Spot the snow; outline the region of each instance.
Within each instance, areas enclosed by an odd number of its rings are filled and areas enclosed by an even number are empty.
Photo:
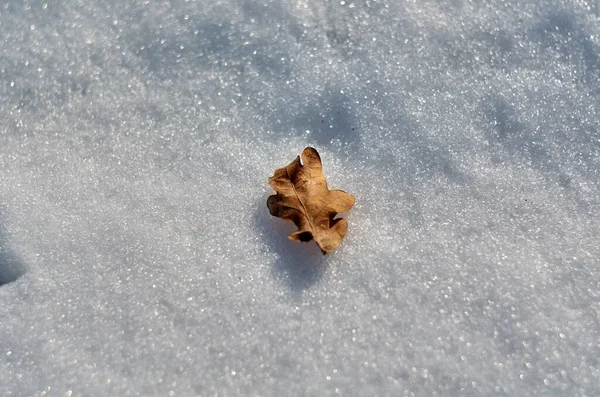
[[[455,396],[600,396],[600,132],[600,24],[597,1],[473,1],[463,0],[377,1],[229,0],[207,1],[23,0],[0,3],[0,396]],[[353,193],[358,202],[346,216],[350,232],[336,252],[324,258],[314,244],[297,244],[286,239],[293,226],[267,214],[268,177],[310,145],[319,149],[330,187]]]

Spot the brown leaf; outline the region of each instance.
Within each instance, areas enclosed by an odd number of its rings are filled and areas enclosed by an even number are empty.
[[[355,201],[354,197],[341,190],[329,190],[325,179],[322,173],[322,163],[318,153],[313,147],[306,147],[301,155],[302,163],[299,156],[287,166],[276,170],[273,176],[269,178],[269,184],[278,193],[269,197],[267,203],[271,215],[282,218],[296,224],[299,230],[287,236],[292,240],[300,242],[307,242],[314,239],[324,255],[333,251],[339,246],[348,229],[347,221],[340,218],[334,219],[337,213],[347,211],[353,206]]]

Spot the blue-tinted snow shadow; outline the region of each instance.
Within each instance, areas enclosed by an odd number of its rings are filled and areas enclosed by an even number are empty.
[[[182,74],[188,75],[195,70],[211,70],[225,66],[229,74],[242,76],[248,73],[248,63],[239,61],[252,59],[252,63],[264,79],[290,79],[291,66],[283,60],[289,59],[289,49],[280,43],[254,35],[248,36],[247,30],[225,17],[212,20],[205,18],[203,8],[185,7],[189,13],[184,17],[183,13],[179,15],[176,30],[163,29],[158,21],[147,17],[141,12],[136,12],[135,6],[125,17],[132,19],[131,28],[119,33],[128,40],[136,56],[125,61],[125,65],[134,69],[141,67],[146,69],[160,80],[181,79]],[[261,31],[274,20],[284,18],[288,20],[289,29],[301,30],[293,20],[292,16],[288,16],[283,8],[275,4],[254,9],[252,2],[246,2],[242,6],[245,22],[254,25],[257,31]]]
[[[308,129],[310,132],[310,138],[315,141],[318,146],[330,146],[336,140],[340,142],[346,149],[350,149],[354,151],[360,146],[361,137],[353,116],[350,105],[350,99],[346,96],[337,92],[330,92],[322,97],[315,103],[306,108],[299,114],[293,117],[289,122],[289,127],[302,133]]]
[[[267,197],[265,196],[257,205],[254,221],[255,226],[269,250],[276,253],[277,258],[273,264],[272,272],[275,278],[282,280],[288,285],[291,291],[298,294],[316,284],[323,276],[327,268],[327,261],[314,242],[304,243],[293,242],[286,237],[298,228],[291,223],[271,216],[266,205]]]
[[[335,144],[348,153],[355,153],[361,146],[361,136],[360,129],[352,109],[351,98],[341,92],[340,88],[330,88],[323,91],[321,95],[310,104],[306,104],[303,100],[299,99],[292,104],[286,103],[280,110],[275,112],[273,116],[272,129],[286,133],[291,132],[301,136],[306,139],[307,145],[331,149]],[[286,93],[287,95],[295,95],[292,93]]]
[[[490,155],[493,163],[501,163],[505,161],[521,161],[542,172],[550,179],[554,180],[558,185],[567,190],[572,190],[572,178],[568,174],[563,160],[546,147],[545,141],[549,140],[564,141],[568,152],[579,153],[579,167],[581,171],[588,169],[581,175],[590,178],[590,182],[595,183],[596,179],[595,173],[597,153],[600,148],[597,138],[597,131],[585,125],[574,125],[569,128],[565,126],[565,130],[548,130],[541,136],[537,133],[536,126],[526,122],[527,117],[499,95],[491,95],[483,104],[481,112],[492,127],[486,131],[486,137],[490,145]]]
[[[6,240],[4,229],[0,226],[0,288],[4,285],[15,281],[25,273],[25,269],[21,262],[10,248]]]
[[[580,60],[579,64],[582,70],[577,74],[577,78],[583,83],[589,84],[591,86],[596,82],[600,75],[600,47],[594,43],[593,36],[588,32],[583,24],[578,22],[579,18],[573,11],[566,9],[564,10],[554,10],[543,16],[534,30],[530,32],[530,36],[538,38],[545,51],[556,51],[565,59],[571,59]]]

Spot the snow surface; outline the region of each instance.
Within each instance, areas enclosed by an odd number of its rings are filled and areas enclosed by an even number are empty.
[[[599,396],[600,390],[600,1],[324,0],[117,1],[113,0],[5,0],[0,6],[0,396]],[[339,250],[324,258],[314,244],[297,244],[285,238],[294,227],[267,214],[268,177],[309,145],[320,150],[330,187],[343,189],[356,196],[357,204],[346,216],[351,227]]]

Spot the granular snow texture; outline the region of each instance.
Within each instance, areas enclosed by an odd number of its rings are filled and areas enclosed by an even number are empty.
[[[600,392],[600,6],[597,1],[325,0],[137,0],[7,0],[0,4],[0,375],[0,396],[599,396]],[[324,258],[315,245],[290,242],[286,237],[295,227],[268,214],[266,199],[272,193],[266,179],[308,145],[319,149],[330,187],[354,194],[358,203],[345,215],[350,229],[338,251]]]

